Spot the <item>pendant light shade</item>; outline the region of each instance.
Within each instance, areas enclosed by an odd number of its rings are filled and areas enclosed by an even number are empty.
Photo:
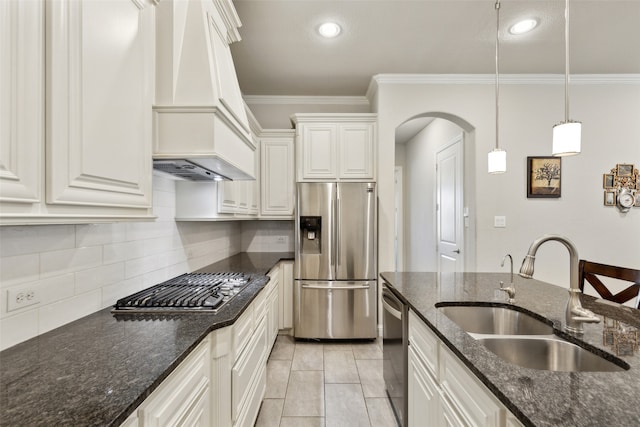
[[[553,127],[553,134],[552,155],[557,157],[574,155],[581,153],[581,122],[569,120],[569,0],[565,0],[565,120]]]
[[[558,157],[575,155],[580,153],[581,149],[581,122],[570,121],[558,124],[553,127],[553,140],[552,155]]]
[[[488,172],[491,174],[498,174],[506,172],[506,151],[500,148],[496,148],[488,153]]]
[[[496,14],[496,32],[495,55],[495,67],[496,71],[495,82],[495,134],[496,141],[495,148],[488,153],[488,172],[491,174],[500,174],[506,172],[506,151],[500,148],[499,147],[499,28],[500,6],[500,0],[496,0],[495,6]]]

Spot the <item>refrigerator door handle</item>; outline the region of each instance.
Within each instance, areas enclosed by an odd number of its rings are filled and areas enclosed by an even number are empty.
[[[336,185],[336,205],[335,222],[336,238],[335,242],[336,256],[335,266],[336,270],[336,279],[337,277],[337,273],[341,258],[341,254],[340,250],[341,246],[341,232],[340,209],[340,186]]]
[[[362,285],[340,286],[328,286],[312,285],[304,284],[300,286],[304,289],[310,289],[333,290],[348,290],[369,289],[371,285]]]

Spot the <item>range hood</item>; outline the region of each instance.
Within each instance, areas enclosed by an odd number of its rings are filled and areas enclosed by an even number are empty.
[[[154,160],[153,165],[154,170],[156,170],[190,181],[215,181],[230,180],[227,177],[190,161],[182,159],[168,159],[166,160]]]
[[[153,108],[153,155],[155,168],[179,176],[188,175],[198,180],[217,175],[232,180],[255,180],[255,143],[252,138],[244,102],[241,95],[229,44],[240,40],[238,29],[241,25],[231,0],[164,0],[156,5],[156,104]]]

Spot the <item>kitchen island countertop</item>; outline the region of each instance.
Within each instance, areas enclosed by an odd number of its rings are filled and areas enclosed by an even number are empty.
[[[380,274],[389,285],[392,291],[410,307],[521,422],[527,426],[640,426],[640,352],[619,358],[630,365],[630,370],[618,372],[555,372],[522,368],[504,361],[477,342],[436,308],[437,303],[491,302],[504,305],[502,293],[496,291],[501,280],[509,284],[509,275],[505,273],[453,273],[449,274],[386,272]],[[567,289],[534,280],[528,280],[516,277],[516,306],[535,313],[553,321],[555,334],[572,341],[560,328],[564,325],[564,313],[568,294]],[[590,296],[581,295],[583,306],[600,315],[616,319],[640,328],[640,310],[601,302]],[[585,325],[585,335],[580,339],[601,352],[613,353],[611,346],[603,345],[603,323]]]
[[[281,260],[293,260],[293,252],[279,253],[241,253],[200,269],[196,272],[241,272],[254,275],[255,280],[215,314],[188,314],[141,316],[112,314],[109,307],[0,352],[0,425],[15,426],[119,426],[211,331],[230,325],[237,319],[268,281],[267,272]]]

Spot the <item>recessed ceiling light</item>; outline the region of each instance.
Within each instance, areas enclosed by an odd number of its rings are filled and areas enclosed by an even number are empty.
[[[530,31],[534,29],[538,24],[538,20],[533,18],[528,18],[530,19],[525,19],[518,22],[509,28],[509,32],[512,34],[517,35],[525,33]]]
[[[336,23],[332,22],[326,22],[319,26],[318,31],[323,37],[327,38],[331,38],[335,37],[339,35],[341,31],[341,27]]]

